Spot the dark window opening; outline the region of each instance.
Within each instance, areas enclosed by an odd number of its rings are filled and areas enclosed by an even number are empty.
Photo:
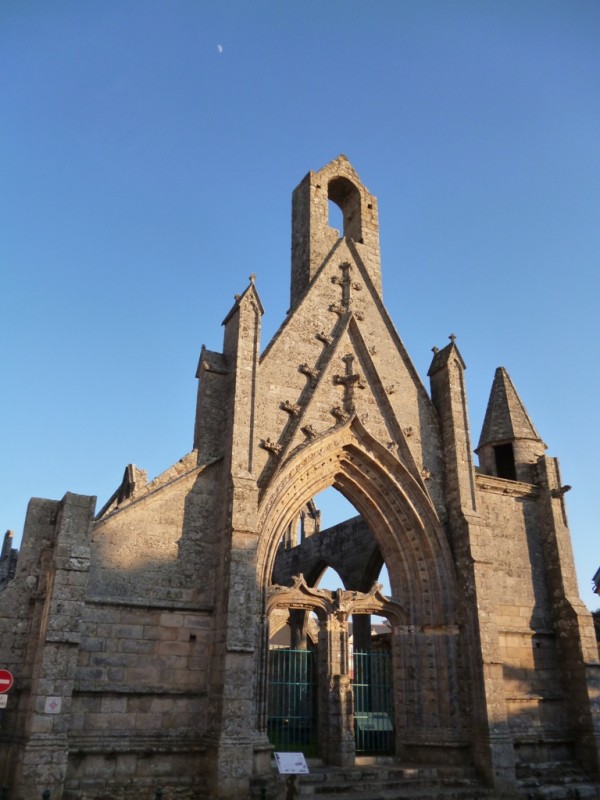
[[[496,466],[496,472],[498,477],[511,480],[517,480],[514,454],[513,447],[511,443],[499,445],[494,447]]]

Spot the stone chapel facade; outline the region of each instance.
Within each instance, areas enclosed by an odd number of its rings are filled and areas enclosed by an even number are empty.
[[[61,501],[31,499],[16,569],[0,595],[0,665],[16,676],[0,721],[0,784],[8,785],[10,800],[31,800],[49,788],[53,800],[151,799],[159,783],[168,799],[270,797],[273,748],[303,750],[333,767],[351,767],[361,752],[385,753],[399,763],[473,768],[493,797],[521,797],[518,776],[522,766],[554,762],[598,782],[600,767],[600,670],[592,620],[578,596],[561,476],[503,367],[496,372],[475,461],[469,431],[464,362],[454,339],[432,356],[427,393],[383,305],[376,201],[343,155],[317,172],[309,172],[293,193],[291,303],[287,317],[266,349],[260,351],[261,303],[253,278],[225,318],[223,352],[201,351],[193,449],[153,481],[131,464],[111,500],[96,515],[95,498],[67,493]],[[347,630],[351,620],[354,653],[381,653],[388,665],[385,701],[360,700]],[[360,517],[322,532],[313,496],[333,485],[355,506]],[[281,685],[289,678],[288,654],[316,666],[301,668],[305,686],[277,715],[283,689],[272,680],[278,669]],[[316,588],[325,567],[333,565],[345,583],[337,592]],[[343,232],[327,225],[330,199],[343,210]],[[372,638],[370,616],[386,618],[389,633]],[[383,563],[388,569],[391,597],[376,582]],[[289,644],[274,649],[273,633],[288,628]],[[289,739],[294,710],[302,721]],[[372,734],[367,743],[357,737],[359,728]],[[374,660],[364,683],[373,681]]]

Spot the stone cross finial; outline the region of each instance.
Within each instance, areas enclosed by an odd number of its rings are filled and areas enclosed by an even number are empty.
[[[457,338],[455,334],[451,333],[448,338],[449,338],[452,343],[454,343],[456,339]]]
[[[350,306],[350,290],[351,288],[357,291],[362,290],[362,285],[356,281],[352,281],[350,274],[351,266],[349,262],[344,262],[339,265],[339,267],[342,272],[342,277],[335,275],[331,278],[331,282],[342,287],[341,309],[348,310]]]
[[[366,385],[360,375],[353,372],[353,367],[354,355],[348,354],[342,358],[346,366],[345,375],[334,375],[334,384],[344,386],[344,399],[343,401],[345,410],[349,413],[354,413],[354,398],[355,388],[364,389]]]

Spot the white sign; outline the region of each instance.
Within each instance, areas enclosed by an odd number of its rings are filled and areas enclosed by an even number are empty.
[[[6,708],[7,706],[8,695],[6,694],[0,694],[0,709]]]
[[[298,753],[276,752],[275,757],[279,773],[282,774],[305,774],[309,772],[309,770],[303,753]]]
[[[45,702],[45,706],[44,711],[48,714],[57,714],[61,712],[62,698],[60,697],[47,697]]]

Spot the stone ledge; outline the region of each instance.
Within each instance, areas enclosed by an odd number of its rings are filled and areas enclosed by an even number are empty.
[[[95,596],[90,596],[85,598],[85,603],[91,605],[97,605],[116,606],[126,608],[146,609],[155,611],[166,610],[174,610],[195,613],[211,613],[215,610],[213,604],[190,604],[174,600],[174,601],[163,600],[156,603],[149,602],[146,600],[126,599],[128,598],[109,596],[105,597]]]

